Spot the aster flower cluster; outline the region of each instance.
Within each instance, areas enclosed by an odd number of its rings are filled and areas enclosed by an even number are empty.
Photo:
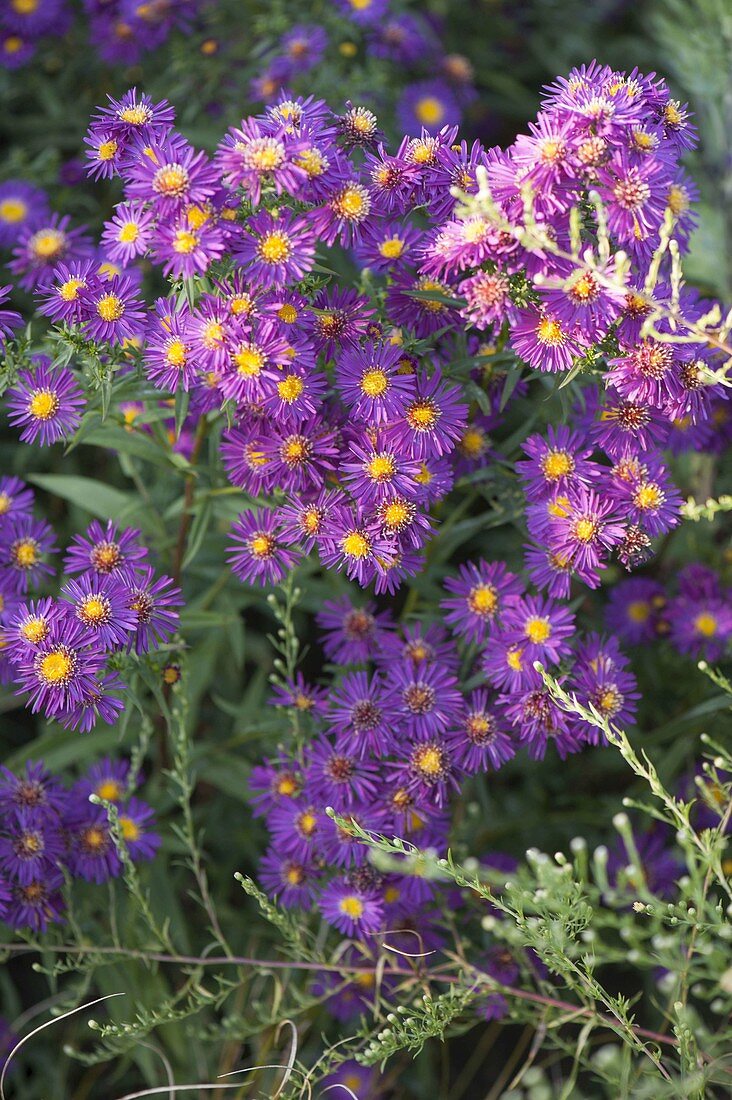
[[[691,563],[681,568],[674,580],[674,595],[656,579],[641,577],[625,580],[610,588],[606,613],[606,623],[619,639],[631,645],[645,645],[665,639],[680,653],[715,661],[724,655],[732,635],[732,590],[722,584],[720,577],[713,569],[698,563]]]
[[[38,933],[63,920],[65,877],[101,884],[120,875],[123,867],[104,806],[88,801],[91,794],[116,806],[120,834],[132,861],[152,860],[160,844],[151,807],[133,793],[142,777],[132,775],[128,761],[104,759],[91,766],[69,789],[60,778],[48,772],[41,762],[28,762],[24,770],[15,774],[6,768],[0,768],[0,918],[13,928]]]
[[[445,126],[459,123],[463,110],[476,98],[471,61],[459,54],[446,54],[434,24],[415,12],[393,12],[385,0],[333,0],[334,13],[346,18],[346,23],[339,22],[338,31],[348,30],[355,39],[340,43],[339,52],[347,59],[355,56],[361,51],[386,63],[398,66],[404,88],[397,103],[397,121],[405,131],[424,128],[433,134]],[[299,80],[319,65],[331,44],[328,30],[319,24],[302,23],[289,28],[265,59],[264,68],[251,82],[250,92],[253,99],[271,103],[275,101],[282,88],[297,89]],[[405,73],[413,79],[404,81]]]
[[[403,928],[420,910],[420,927],[430,927],[429,914],[442,904],[435,883],[421,877],[419,863],[383,875],[367,862],[367,850],[325,814],[326,806],[363,827],[443,853],[447,848],[450,798],[470,775],[498,770],[524,746],[532,757],[542,757],[551,743],[562,758],[583,748],[592,734],[554,705],[533,663],[537,661],[554,670],[577,697],[619,723],[631,722],[635,709],[635,681],[616,642],[593,634],[578,637],[572,613],[552,600],[527,594],[520,579],[500,564],[481,561],[464,566],[458,577],[447,582],[448,595],[442,602],[445,624],[418,622],[400,627],[371,603],[354,607],[347,598],[325,604],[318,616],[325,656],[336,664],[335,680],[327,688],[309,686],[300,675],[279,685],[272,701],[307,722],[314,733],[297,757],[282,755],[253,770],[251,780],[255,813],[265,816],[272,843],[260,869],[264,887],[285,906],[318,907],[327,921],[350,939]],[[480,688],[463,688],[458,671],[467,665],[470,683],[475,660]]]
[[[178,0],[174,3],[141,3],[136,0],[83,0],[83,15],[87,23],[89,40],[101,60],[109,64],[131,65],[137,63],[144,54],[160,47],[174,29],[190,30],[192,21],[199,8],[199,0]],[[28,64],[45,41],[57,39],[68,32],[74,22],[77,7],[68,0],[6,0],[0,13],[0,65],[13,71]]]
[[[118,671],[119,655],[132,652],[142,656],[168,642],[177,628],[180,591],[169,576],[156,576],[136,530],[94,520],[85,533],[74,537],[63,560],[64,579],[58,596],[33,597],[42,583],[55,573],[48,559],[58,551],[50,524],[33,518],[33,494],[18,478],[0,478],[0,629],[3,644],[0,653],[0,672],[3,682],[12,682],[35,714],[39,711],[70,729],[89,731],[98,720],[112,725],[125,707],[120,695],[126,687]]]

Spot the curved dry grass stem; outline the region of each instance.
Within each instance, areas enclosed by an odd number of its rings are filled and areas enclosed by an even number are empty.
[[[86,1003],[43,1023],[21,1039],[10,1051],[0,1074],[0,1100],[6,1100],[4,1084],[8,1068],[18,1051],[37,1034],[49,1027],[69,1017],[95,1005],[113,998],[127,995],[123,992],[106,995]]]

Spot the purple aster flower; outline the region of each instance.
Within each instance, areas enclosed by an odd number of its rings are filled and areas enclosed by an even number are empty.
[[[673,345],[649,339],[644,339],[630,349],[621,349],[624,353],[608,362],[610,367],[605,380],[607,385],[617,390],[622,399],[643,405],[649,405],[663,409],[671,402],[677,400],[680,394],[680,384],[674,369],[675,363],[675,353]]]
[[[64,905],[61,889],[64,882],[62,872],[50,865],[46,865],[39,877],[25,884],[16,882],[11,885],[11,896],[4,919],[11,927],[18,929],[29,929],[35,933],[44,933],[50,924],[61,921]]]
[[[155,261],[161,265],[163,275],[172,275],[179,279],[205,273],[213,262],[222,258],[226,245],[227,232],[217,220],[205,212],[202,206],[183,207],[168,219],[158,223],[153,234],[153,253]]]
[[[125,143],[116,136],[113,129],[102,129],[95,127],[88,132],[84,140],[86,147],[85,154],[87,162],[86,167],[87,174],[95,180],[111,178],[120,173],[120,166],[124,163],[126,150]]]
[[[496,770],[515,755],[515,747],[512,739],[502,726],[500,713],[490,702],[488,692],[483,688],[472,693],[468,702],[463,705],[458,719],[446,738],[450,754],[456,766],[468,774],[474,774],[490,769]]]
[[[462,698],[458,689],[458,682],[452,671],[437,664],[414,664],[398,663],[385,670],[385,682],[389,693],[386,704],[390,712],[392,724],[397,724],[410,739],[426,740],[449,729],[456,721],[462,705]]]
[[[616,501],[607,496],[603,497],[599,492],[580,486],[568,494],[566,507],[556,508],[550,520],[549,548],[564,560],[571,563],[574,569],[585,574],[594,574],[604,564],[608,551],[621,542],[625,534],[625,528],[619,521]],[[592,588],[598,584],[596,577],[593,583],[582,577]]]
[[[14,821],[7,823],[7,835],[0,837],[0,869],[6,877],[23,885],[27,885],[41,877],[49,866],[54,866],[62,856],[64,849],[64,842],[59,824],[53,823],[32,810],[27,808],[18,810]]]
[[[127,145],[134,140],[145,144],[164,138],[170,130],[175,119],[175,112],[165,99],[156,103],[145,93],[138,93],[135,87],[126,92],[122,98],[117,100],[108,95],[109,106],[99,109],[92,123],[91,130],[100,129],[113,135]]]
[[[718,660],[726,650],[732,633],[732,609],[728,599],[706,594],[688,595],[682,594],[669,602],[665,612],[666,619],[670,624],[672,642],[680,652],[703,656],[710,660]]]
[[[459,316],[451,302],[454,298],[451,288],[446,284],[428,275],[411,276],[397,273],[387,293],[386,306],[388,316],[398,325],[402,325],[412,330],[417,338],[421,339],[434,336],[434,334],[455,324]]]
[[[458,579],[446,578],[445,588],[454,595],[442,601],[440,606],[447,611],[445,622],[456,632],[470,641],[483,641],[495,623],[499,623],[505,608],[523,593],[523,585],[516,575],[508,571],[503,563],[488,563],[481,559],[478,563],[469,562],[460,567]]]
[[[106,811],[102,806],[91,806],[80,808],[79,818],[67,823],[68,835],[68,849],[67,862],[71,873],[88,881],[100,884],[121,874],[122,866],[113,841]]]
[[[537,588],[546,589],[549,596],[556,599],[565,599],[569,596],[572,576],[577,575],[580,579],[584,579],[583,574],[575,572],[570,560],[548,548],[526,545],[525,550],[525,567],[533,583]]]
[[[153,568],[147,564],[136,568],[132,575],[126,575],[121,578],[127,589],[128,605],[136,617],[136,631],[134,639],[135,652],[139,654],[147,652],[154,646],[158,646],[168,641],[177,629],[179,614],[177,609],[183,602],[180,589],[171,578],[164,575],[155,580]],[[132,647],[132,638],[127,645]]]
[[[269,761],[266,757],[264,764],[252,768],[249,779],[254,816],[264,816],[281,804],[295,804],[301,794],[303,785],[302,776],[290,760]]]
[[[155,813],[153,809],[139,798],[131,797],[128,802],[119,808],[119,824],[122,837],[133,861],[153,859],[161,843],[161,837],[153,830]]]
[[[636,710],[636,701],[640,698],[635,677],[629,672],[614,665],[610,660],[601,658],[591,662],[577,661],[570,675],[570,692],[574,695],[586,706],[590,705],[611,723],[625,728],[634,721]],[[593,728],[588,728],[587,740],[594,744],[604,740],[604,734]]]
[[[25,39],[14,33],[0,32],[0,65],[11,71],[21,68],[34,56],[36,46],[35,42],[29,39]]]
[[[33,442],[40,438],[40,446],[48,446],[71,435],[81,422],[79,410],[85,405],[85,398],[72,372],[65,367],[50,368],[46,361],[41,360],[33,371],[21,371],[18,377],[18,383],[10,392],[8,401],[10,422],[14,427],[24,426],[20,438],[24,442]]]
[[[541,284],[539,291],[546,312],[557,319],[562,325],[571,328],[578,327],[589,341],[600,340],[619,315],[625,303],[625,291],[607,284],[615,278],[614,261],[598,267],[590,253],[587,260],[595,269],[574,266],[571,262],[565,261],[556,265],[551,277]]]
[[[380,273],[392,272],[407,265],[416,265],[424,237],[423,232],[407,222],[401,221],[380,221],[368,225],[361,241],[355,249],[355,255],[362,265]]]
[[[20,604],[14,608],[8,620],[5,633],[8,654],[14,663],[32,659],[39,644],[48,637],[54,624],[65,617],[65,607],[53,598],[46,598],[39,600]]]
[[[280,326],[270,319],[264,319],[233,333],[229,341],[228,354],[221,377],[221,389],[225,397],[241,403],[258,402],[262,399],[265,380],[276,378],[275,368],[289,362],[289,343]]]
[[[376,612],[376,605],[370,601],[359,607],[352,604],[347,595],[335,601],[325,601],[322,610],[316,614],[316,621],[322,632],[322,644],[328,658],[342,665],[364,662],[378,655],[386,637],[392,632],[393,626],[389,612]]]
[[[520,689],[514,693],[500,696],[498,701],[506,718],[515,729],[520,740],[526,742],[532,759],[543,759],[548,743],[553,743],[561,760],[583,748],[584,732],[580,735],[576,729],[570,725],[568,718],[553,701],[547,689],[537,686],[528,690]]]
[[[240,127],[230,129],[219,146],[216,155],[216,163],[227,186],[243,188],[254,205],[259,205],[263,183],[267,183],[273,186],[277,195],[287,193],[296,196],[307,178],[304,169],[297,164],[297,156],[303,149],[301,141],[289,135],[283,126],[269,133],[257,119],[251,118],[242,121]]]
[[[263,385],[264,394],[261,403],[263,410],[277,422],[289,425],[296,426],[313,420],[322,406],[328,383],[327,375],[314,371],[306,366],[298,366],[296,357],[292,366],[284,368],[278,376],[264,380]]]
[[[140,334],[145,322],[144,303],[134,295],[136,288],[130,276],[114,275],[108,282],[96,281],[80,291],[81,304],[86,316],[84,327],[89,338],[119,344]]]
[[[69,264],[60,263],[54,269],[50,281],[39,286],[37,295],[42,297],[39,311],[53,320],[72,324],[79,323],[87,316],[81,294],[91,282],[98,282],[95,276],[95,263],[91,260],[84,260]]]
[[[437,133],[441,128],[459,123],[461,119],[461,109],[450,86],[442,80],[426,80],[407,86],[400,98],[397,110],[398,119],[403,130],[409,133],[424,129],[431,133]]]
[[[289,545],[298,544],[306,556],[318,543],[325,528],[326,521],[331,508],[337,501],[341,501],[342,494],[325,489],[314,499],[306,499],[295,496],[281,509],[280,516],[282,524],[282,540]]]
[[[569,486],[592,481],[597,469],[596,465],[589,460],[593,450],[584,446],[584,439],[580,434],[562,425],[556,430],[550,425],[547,430],[547,439],[537,433],[529,436],[521,446],[528,459],[517,463],[516,469],[522,481],[528,500],[539,500],[559,492],[566,492]]]
[[[343,457],[351,460],[341,462],[340,467],[344,484],[362,508],[375,507],[383,502],[399,496],[412,497],[416,489],[415,475],[419,471],[416,463],[407,458],[394,446],[390,446],[374,433],[372,443],[365,432],[359,440],[350,442],[350,454]]]
[[[270,848],[259,864],[259,878],[265,890],[285,908],[309,909],[317,891],[320,874],[314,862],[282,854],[274,848]]]
[[[12,273],[19,277],[19,285],[27,290],[32,290],[40,283],[48,281],[56,265],[61,262],[82,259],[91,253],[92,245],[82,226],[71,230],[69,217],[53,214],[41,224],[26,225],[19,236],[9,268]]]
[[[415,395],[406,405],[404,412],[386,430],[385,439],[404,449],[413,459],[422,460],[432,456],[441,456],[452,451],[464,430],[467,418],[467,407],[460,401],[461,390],[444,382],[438,369],[430,377],[418,376]]]
[[[28,692],[30,709],[35,714],[41,709],[50,717],[55,717],[82,702],[85,695],[96,690],[96,677],[104,664],[104,656],[90,640],[89,632],[82,623],[68,618],[52,621],[49,633],[36,647],[32,658],[17,667],[18,693]]]
[[[499,270],[493,271],[483,270],[457,284],[457,292],[466,299],[466,304],[460,311],[460,316],[475,327],[482,330],[492,325],[500,326],[505,320],[516,321],[517,314],[510,297],[510,284],[507,276]]]
[[[401,373],[400,369],[403,353],[399,346],[370,342],[363,346],[348,348],[339,356],[337,363],[337,376],[339,392],[354,416],[369,423],[378,425],[404,414],[408,400],[414,396],[415,386],[413,376]]]
[[[125,584],[113,576],[84,574],[77,580],[68,581],[60,591],[73,607],[73,615],[94,637],[103,650],[115,649],[127,643],[130,632],[135,632],[137,625],[137,616],[128,605],[129,593]]]
[[[0,184],[0,247],[4,248],[13,247],[24,229],[37,227],[48,219],[50,213],[47,195],[43,190],[23,180],[8,180]]]
[[[270,812],[267,823],[273,838],[273,844],[276,850],[299,859],[307,860],[315,856],[318,841],[324,826],[325,816],[321,809],[302,801],[293,799],[278,805]]]
[[[400,742],[395,763],[388,766],[392,781],[400,785],[422,803],[441,807],[447,800],[450,789],[458,789],[458,781],[447,741],[440,737],[435,736],[429,739],[416,742]]]
[[[326,709],[327,689],[317,687],[307,684],[301,672],[297,671],[295,679],[288,678],[281,684],[274,685],[274,692],[269,701],[270,705],[290,708],[300,713],[315,716],[322,714]]]
[[[359,242],[372,212],[373,201],[369,189],[355,177],[337,181],[334,189],[326,195],[324,204],[313,212],[311,224],[313,230],[319,238],[329,245],[337,241],[344,247],[349,247]]]
[[[614,585],[609,591],[609,600],[606,610],[606,625],[622,640],[634,645],[652,641],[656,638],[656,623],[658,614],[666,606],[666,599],[663,587],[659,583],[648,578],[631,578]]]
[[[125,708],[121,699],[111,692],[123,692],[126,686],[115,672],[103,676],[85,691],[82,700],[57,715],[57,720],[64,728],[82,732],[90,732],[99,719],[108,725],[113,725]]]
[[[326,568],[344,569],[349,579],[356,580],[363,588],[379,574],[384,572],[387,564],[394,556],[394,546],[383,534],[380,527],[346,505],[336,505],[328,516],[319,549],[321,560]]]
[[[664,219],[669,181],[667,167],[660,158],[651,157],[638,164],[632,164],[626,150],[616,153],[607,165],[597,169],[598,184],[597,189],[607,211],[608,231],[622,245],[633,247],[648,239],[655,240]]]
[[[337,287],[325,288],[316,295],[313,305],[314,317],[312,335],[317,352],[323,351],[329,359],[340,347],[358,345],[359,341],[368,331],[374,317],[375,312],[370,300],[353,289]]]
[[[64,813],[67,807],[68,795],[58,779],[46,770],[41,761],[26,761],[25,771],[16,775],[7,768],[0,766],[0,806],[6,822],[24,813],[29,813],[42,820],[53,823],[57,816]]]
[[[671,482],[664,465],[654,463],[651,467],[643,466],[640,476],[629,481],[618,480],[613,489],[613,495],[620,509],[627,510],[627,518],[631,523],[639,525],[652,536],[664,534],[680,522],[680,512],[683,500]]]
[[[23,323],[23,317],[15,310],[0,309],[0,347],[9,339],[12,337],[14,331],[21,327]],[[11,283],[4,286],[0,286],[0,306],[8,300],[12,287]]]
[[[362,752],[358,755],[346,751],[338,741],[334,744],[323,736],[308,745],[305,755],[306,792],[316,801],[325,805],[332,805],[339,813],[374,799],[377,792],[378,765],[365,759]]]
[[[31,517],[34,501],[34,494],[18,477],[0,477],[0,529],[6,527],[8,522],[12,518],[16,518],[21,515]]]
[[[111,575],[129,580],[130,574],[147,558],[148,550],[139,543],[140,533],[138,529],[126,528],[119,531],[116,524],[109,519],[104,527],[99,520],[93,520],[84,535],[74,535],[63,562],[65,571],[72,574],[90,571],[99,575]]]
[[[176,299],[172,298],[157,298],[153,319],[147,330],[143,355],[147,375],[156,387],[164,391],[175,392],[180,388],[188,391],[196,381],[198,369],[189,334],[189,316],[185,310],[178,310]]]
[[[293,72],[306,72],[319,63],[328,45],[328,35],[323,28],[315,24],[297,24],[281,37],[280,46],[293,68]]]
[[[269,509],[258,509],[252,512],[242,513],[232,528],[233,544],[226,554],[232,569],[238,578],[249,584],[273,585],[279,581],[296,565],[299,555],[284,545],[281,536],[281,524],[274,511]]]
[[[138,149],[133,159],[128,160],[124,167],[126,196],[131,199],[141,199],[152,203],[156,214],[166,217],[175,213],[184,205],[204,203],[215,194],[218,181],[217,174],[205,153],[197,151],[177,133],[168,134],[162,141],[153,141]]]
[[[247,269],[245,274],[257,284],[265,287],[282,285],[300,280],[312,269],[315,257],[315,237],[307,219],[287,211],[273,213],[262,211],[247,222],[246,231],[234,244],[232,251],[236,263]]]
[[[338,451],[335,431],[317,416],[296,425],[272,424],[262,443],[262,452],[271,481],[287,492],[309,492],[322,489],[335,470]],[[335,506],[327,517],[332,520]]]
[[[44,559],[47,554],[56,552],[54,532],[46,522],[23,514],[11,515],[3,526],[2,539],[0,543],[0,578],[9,583],[12,590],[21,593],[26,592],[30,584],[36,585],[41,577],[53,573],[52,567]]]
[[[571,650],[568,640],[574,633],[574,615],[566,608],[557,605],[550,599],[528,595],[513,600],[507,608],[502,618],[502,628],[507,638],[522,647],[525,661],[532,665],[536,661],[556,663]]]
[[[511,333],[511,344],[515,352],[532,367],[538,370],[556,372],[569,369],[573,364],[574,359],[583,354],[584,347],[578,334],[567,325],[563,325],[556,317],[532,308],[520,312],[519,320],[513,327]]]
[[[122,803],[126,798],[129,792],[130,782],[130,761],[123,759],[114,759],[106,757],[91,766],[83,777],[75,783],[73,790],[74,795],[80,800],[88,800],[89,795],[94,794],[100,798],[113,803]]]
[[[383,903],[375,890],[366,891],[350,883],[349,878],[335,878],[325,887],[320,897],[319,906],[325,920],[349,938],[360,937],[382,929],[384,921]]]
[[[385,755],[389,750],[393,737],[389,698],[380,677],[370,677],[366,672],[358,671],[346,674],[340,684],[329,696],[327,716],[330,730],[337,739],[338,744],[343,750],[360,756],[371,755]]]
[[[112,260],[128,265],[147,252],[151,245],[154,223],[154,215],[143,202],[119,202],[112,218],[106,222],[101,241],[106,252]]]
[[[514,693],[534,685],[539,685],[541,681],[539,675],[525,656],[525,645],[521,637],[499,629],[494,631],[487,640],[482,657],[482,668],[486,677],[496,688]]]

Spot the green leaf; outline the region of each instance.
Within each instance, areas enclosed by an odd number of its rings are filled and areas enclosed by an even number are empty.
[[[26,475],[29,481],[52,494],[67,500],[93,515],[103,519],[119,518],[120,514],[135,507],[137,503],[136,497],[88,477],[53,474],[43,475]]]

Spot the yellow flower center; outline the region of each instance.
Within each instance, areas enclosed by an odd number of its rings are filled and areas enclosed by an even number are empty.
[[[306,811],[299,816],[298,823],[299,830],[305,835],[308,836],[312,835],[317,829],[317,818],[312,812]]]
[[[346,535],[341,542],[341,546],[344,553],[349,557],[357,559],[362,559],[368,556],[370,549],[370,543],[367,537],[360,532],[355,531]]]
[[[98,158],[102,161],[107,161],[113,159],[116,154],[118,148],[118,144],[116,140],[113,139],[100,144],[97,151]]]
[[[582,542],[590,542],[595,536],[597,532],[597,524],[594,520],[585,517],[578,520],[574,527],[574,534],[577,539]]]
[[[202,228],[211,218],[211,212],[208,208],[194,205],[187,209],[186,217],[189,225],[195,230]]]
[[[554,319],[547,317],[542,317],[538,325],[536,334],[539,342],[547,346],[555,347],[561,345],[565,339],[565,335],[559,323]]]
[[[277,384],[277,388],[280,398],[284,401],[290,403],[296,401],[303,391],[304,387],[304,382],[300,376],[296,375],[289,375]]]
[[[633,622],[638,624],[645,623],[649,618],[651,611],[650,605],[645,601],[634,601],[629,604],[627,611],[628,618]]]
[[[429,777],[435,777],[440,775],[443,768],[443,759],[442,754],[439,749],[433,746],[426,746],[418,749],[415,759],[416,766],[420,772]]]
[[[277,311],[278,317],[286,324],[292,324],[297,320],[298,312],[294,306],[288,303],[284,303]]]
[[[18,36],[12,35],[4,39],[3,48],[7,54],[13,54],[20,51],[24,44],[23,39]]]
[[[64,301],[70,302],[78,299],[79,290],[85,286],[85,280],[78,278],[70,278],[60,285],[58,289],[59,297]]]
[[[245,347],[236,352],[233,357],[237,368],[238,373],[247,376],[255,376],[260,373],[264,365],[264,359],[260,351],[253,347]]]
[[[165,355],[166,362],[170,365],[181,369],[185,365],[187,358],[187,349],[185,344],[180,338],[175,338],[167,344]]]
[[[120,319],[123,315],[125,311],[125,303],[117,295],[109,294],[101,297],[97,303],[96,310],[99,317],[104,321],[109,323]]]
[[[444,116],[444,107],[440,100],[433,96],[426,96],[419,99],[415,105],[415,114],[419,122],[428,127],[434,126],[438,125]]]
[[[85,622],[89,624],[94,625],[104,622],[109,616],[110,609],[108,604],[104,599],[94,596],[89,596],[79,607],[79,617]]]
[[[409,519],[409,511],[406,504],[400,501],[392,501],[386,507],[383,512],[382,517],[384,526],[389,527],[398,528]]]
[[[522,659],[523,651],[521,648],[513,647],[508,650],[506,656],[506,660],[509,667],[513,670],[519,672],[523,671],[523,664]]]
[[[185,229],[180,229],[176,231],[173,243],[173,249],[179,254],[192,254],[198,246],[199,242],[199,237],[194,231]]]
[[[381,369],[376,368],[365,372],[360,381],[360,388],[368,397],[378,397],[384,394],[388,388],[389,383],[387,374]]]
[[[49,684],[59,684],[69,680],[73,671],[74,663],[71,654],[63,648],[59,648],[50,652],[42,658],[38,667],[39,674],[44,681]]]
[[[39,554],[38,547],[35,541],[31,539],[20,540],[16,542],[12,549],[12,555],[15,562],[20,568],[30,568],[38,562],[39,558]]]
[[[634,503],[639,509],[648,510],[655,510],[663,503],[664,495],[659,486],[654,483],[642,483],[636,490],[634,496]]]
[[[19,632],[24,639],[32,644],[39,644],[48,635],[49,629],[47,621],[40,617],[33,617],[26,620],[19,629]]]
[[[259,254],[264,261],[271,264],[276,264],[281,263],[288,258],[291,253],[291,246],[289,238],[283,232],[272,232],[263,237],[259,242],[258,249]]]
[[[111,779],[101,781],[97,786],[95,792],[99,798],[112,802],[117,801],[122,797],[123,792],[119,783],[115,780]]]
[[[334,199],[332,204],[335,212],[346,219],[358,219],[367,215],[371,206],[367,191],[359,185],[352,185],[344,188]]]
[[[327,164],[326,158],[315,148],[311,148],[302,152],[296,157],[295,162],[310,178],[313,178],[322,175],[326,168]]]
[[[401,239],[397,237],[392,237],[381,242],[377,248],[382,257],[389,259],[395,259],[401,256],[405,247],[405,242]]]
[[[366,469],[369,477],[376,481],[382,481],[389,480],[394,476],[395,470],[395,462],[393,456],[386,454],[376,455],[369,461]]]
[[[304,881],[304,873],[302,868],[296,865],[292,865],[287,869],[285,877],[289,885],[298,886]]]
[[[551,636],[552,628],[548,619],[544,617],[535,617],[528,620],[525,625],[524,632],[531,642],[536,644],[540,644],[546,641]]]
[[[189,181],[189,176],[185,166],[178,164],[166,164],[159,168],[153,177],[152,186],[157,193],[170,197],[177,198],[184,194],[188,187]]]
[[[6,199],[0,203],[0,221],[10,224],[15,224],[24,220],[28,213],[28,209],[27,204],[20,199]]]
[[[479,428],[475,426],[471,426],[465,430],[460,440],[459,447],[460,451],[468,458],[479,458],[484,452],[486,444],[486,440],[484,432]]]
[[[10,6],[16,13],[24,15],[30,14],[36,11],[39,5],[40,0],[11,0]]]
[[[120,120],[132,125],[142,125],[150,121],[152,114],[151,109],[147,106],[143,104],[137,104],[122,109],[117,113]]]
[[[424,462],[422,462],[419,470],[414,479],[420,484],[426,486],[430,484],[433,479],[433,475],[432,474]]]
[[[29,249],[37,258],[49,260],[59,255],[64,249],[66,242],[65,234],[61,230],[48,228],[40,230],[31,237],[29,243]]]
[[[482,616],[488,616],[494,614],[498,605],[498,594],[495,588],[490,585],[478,585],[471,589],[468,596],[468,605],[471,611],[476,614]]]
[[[716,634],[718,625],[716,617],[709,612],[701,612],[694,620],[694,627],[696,631],[704,637],[711,637]]]
[[[436,424],[439,417],[439,412],[432,402],[428,401],[417,401],[412,404],[407,411],[407,419],[413,429],[420,431],[427,431],[433,428]]]
[[[299,789],[296,781],[290,776],[285,776],[280,778],[277,784],[277,793],[284,797],[291,797],[295,795]]]
[[[339,908],[342,913],[352,919],[358,919],[363,915],[364,909],[364,905],[360,899],[352,895],[348,895],[341,899],[339,903]],[[354,0],[350,1],[354,4]]]
[[[119,822],[123,838],[126,842],[136,842],[140,837],[141,833],[137,824],[129,816],[120,815]]]
[[[574,468],[574,461],[571,455],[564,451],[553,451],[542,457],[541,464],[542,471],[546,479],[550,481],[556,481],[572,472]]]
[[[274,543],[270,536],[264,533],[260,533],[252,538],[249,544],[249,548],[253,556],[261,559],[270,556],[274,550]]]
[[[46,421],[52,419],[58,411],[59,407],[59,399],[55,392],[48,390],[35,390],[28,404],[28,412],[36,419]]]

